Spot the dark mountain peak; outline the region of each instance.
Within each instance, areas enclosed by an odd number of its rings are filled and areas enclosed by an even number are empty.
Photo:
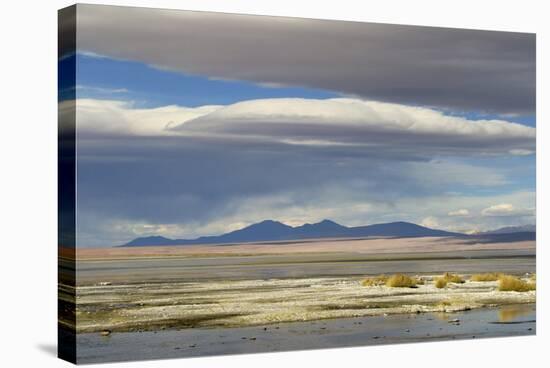
[[[432,229],[412,223],[403,221],[396,221],[398,222],[383,223],[350,228],[356,236],[381,236],[404,237],[440,236],[458,236],[464,234]]]
[[[330,227],[328,226],[337,227],[345,227],[331,220],[325,219],[321,221],[316,223],[306,223],[302,225],[296,227],[294,228],[299,228],[318,227]]]
[[[397,222],[393,222],[378,224],[374,224],[377,225],[398,226],[402,226],[415,227],[425,228],[424,226],[409,222],[403,221],[395,221]]]
[[[326,219],[320,222],[312,224],[307,223],[303,225],[294,228],[294,234],[297,239],[306,238],[329,237],[334,237],[345,236],[347,230],[349,230],[347,227],[340,225],[333,221]]]
[[[217,242],[247,242],[273,240],[286,240],[291,236],[293,228],[292,227],[277,221],[271,220],[266,220],[253,224],[241,229],[217,237],[220,241]]]
[[[252,224],[242,229],[235,231],[248,231],[252,230],[257,231],[270,231],[285,230],[292,229],[292,227],[278,221],[270,220],[264,220],[260,222]]]
[[[317,223],[317,225],[322,225],[326,226],[330,225],[334,226],[343,227],[343,226],[333,221],[328,219],[325,219]]]
[[[124,245],[131,246],[136,246],[157,245],[169,245],[173,243],[173,240],[162,236],[149,236],[145,237],[141,237],[137,238],[126,244]]]
[[[279,226],[288,227],[288,225],[286,225],[278,221],[268,219],[260,222],[249,225],[248,227],[265,226]]]

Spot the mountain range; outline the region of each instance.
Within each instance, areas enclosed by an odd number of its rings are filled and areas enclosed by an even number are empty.
[[[293,227],[274,220],[266,220],[231,232],[217,236],[205,236],[193,239],[171,239],[160,236],[139,237],[121,246],[123,247],[183,245],[214,244],[225,244],[295,240],[327,238],[352,238],[375,237],[458,237],[468,239],[474,242],[505,242],[531,240],[536,240],[536,225],[514,226],[468,235],[462,233],[433,229],[412,223],[406,222],[394,222],[352,227],[347,227],[330,220],[324,220],[320,222]]]
[[[320,222],[293,227],[274,220],[266,220],[232,232],[217,236],[206,236],[193,239],[171,239],[160,236],[141,237],[121,246],[180,245],[209,244],[219,244],[295,240],[321,238],[369,237],[373,236],[384,237],[427,237],[463,236],[463,234],[433,229],[407,222],[395,222],[353,227],[347,227],[330,220],[324,220]]]

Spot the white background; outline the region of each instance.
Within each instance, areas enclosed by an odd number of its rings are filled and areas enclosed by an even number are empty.
[[[69,1],[54,0],[40,1],[2,1],[0,28],[1,45],[0,114],[0,261],[0,367],[61,367],[70,365],[55,358],[56,343],[57,221],[56,177],[57,71],[57,9],[70,5]],[[117,363],[118,367],[232,367],[292,367],[394,366],[447,368],[454,367],[531,367],[548,366],[549,333],[548,312],[548,257],[549,222],[547,213],[549,196],[548,157],[548,109],[549,23],[545,1],[492,1],[446,0],[361,1],[335,0],[326,2],[298,0],[166,1],[110,1],[106,0],[98,3],[290,16],[530,32],[537,32],[537,111],[538,161],[537,169],[538,269],[538,333],[536,337],[508,338],[321,350],[314,351],[123,363]]]

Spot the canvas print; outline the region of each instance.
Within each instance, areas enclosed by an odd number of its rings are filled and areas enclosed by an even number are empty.
[[[525,335],[536,334],[535,34],[142,8],[78,4],[59,11],[59,356],[74,363],[88,363],[265,352]]]

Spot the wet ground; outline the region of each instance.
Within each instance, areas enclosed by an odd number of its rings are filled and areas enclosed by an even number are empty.
[[[378,254],[367,254],[355,252],[305,253],[257,255],[198,255],[186,257],[160,256],[149,258],[111,258],[77,261],[78,285],[88,285],[104,282],[115,284],[191,281],[291,278],[299,278],[323,276],[351,276],[374,275],[384,273],[436,273],[451,272],[464,274],[482,272],[502,272],[516,274],[534,272],[536,260],[534,249],[505,249],[503,250],[475,250]],[[388,245],[392,242],[387,239]]]
[[[263,326],[236,328],[192,328],[177,330],[165,330],[150,332],[115,332],[107,336],[102,336],[98,333],[79,334],[77,338],[78,348],[78,363],[90,363],[131,360],[138,360],[249,353],[329,348],[462,339],[475,339],[491,337],[530,335],[536,334],[536,309],[534,304],[525,304],[480,309],[454,313],[428,313],[348,318],[329,320],[272,324]]]

